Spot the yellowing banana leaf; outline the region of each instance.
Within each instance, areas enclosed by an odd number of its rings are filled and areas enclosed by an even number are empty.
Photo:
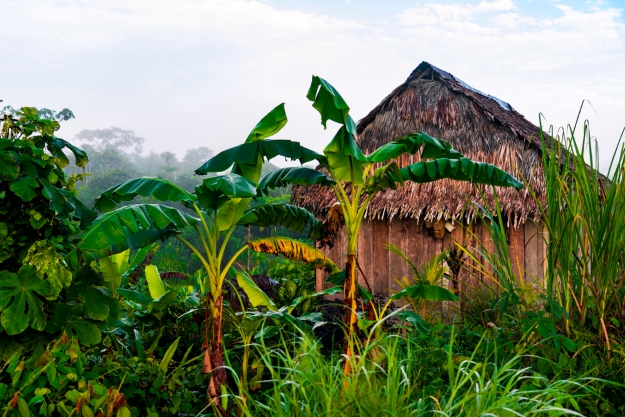
[[[130,201],[138,195],[144,197],[152,197],[160,201],[195,201],[196,197],[183,189],[167,180],[157,177],[143,177],[129,180],[110,188],[102,193],[95,201],[94,207],[104,214],[113,210],[123,201]]]
[[[420,183],[424,183],[446,178],[483,184],[488,184],[498,186],[511,186],[519,190],[523,188],[523,184],[509,174],[493,165],[479,162],[475,162],[467,158],[451,159],[442,158],[424,162],[419,162],[405,167],[400,170],[402,180],[408,180]]]
[[[302,232],[310,224],[308,236],[317,239],[323,237],[323,224],[310,212],[302,208],[290,204],[282,203],[275,203],[256,206],[246,212],[244,216],[238,221],[238,225],[247,226],[249,225],[261,227],[278,226],[283,226],[295,232]]]
[[[319,250],[296,240],[284,237],[271,237],[253,240],[247,243],[253,251],[271,254],[280,254],[290,259],[307,263],[312,265],[317,269],[324,269],[330,272],[334,272],[338,271],[336,264]]]

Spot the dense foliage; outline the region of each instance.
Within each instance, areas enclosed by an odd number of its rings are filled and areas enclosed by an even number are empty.
[[[265,140],[287,123],[281,109],[261,121],[242,145],[215,156],[207,149],[200,160],[189,156],[179,163],[172,154],[162,154],[149,172],[142,167],[141,138],[119,128],[80,132],[88,154],[56,136],[62,121],[74,116],[67,110],[8,109],[3,113],[0,147],[0,410],[3,416],[190,416],[213,415],[265,416],[443,415],[447,416],[580,415],[623,416],[621,393],[625,386],[625,349],[623,345],[623,290],[625,236],[620,232],[625,204],[622,183],[625,150],[618,151],[607,179],[586,166],[588,142],[577,147],[574,137],[560,139],[568,152],[556,149],[545,154],[549,203],[542,215],[551,237],[544,241],[549,255],[545,287],[520,280],[508,250],[503,217],[497,207],[482,212],[496,250],[489,254],[479,241],[476,248],[457,246],[423,265],[416,265],[396,247],[387,248],[408,262],[415,276],[398,279],[403,288],[388,298],[358,287],[354,332],[344,331],[344,304],[322,298],[344,291],[338,286],[315,294],[315,267],[331,271],[330,283],[344,283],[347,275],[309,244],[349,218],[349,212],[322,225],[314,216],[288,204],[288,184],[333,186],[339,195],[347,181],[360,185],[364,197],[407,180],[420,181],[467,174],[465,160],[431,168],[396,170],[392,162],[359,179],[339,166],[341,158],[363,167],[393,158],[396,152],[414,152],[419,140],[460,159],[445,143],[426,136],[404,138],[371,156],[357,154],[345,103],[328,83],[323,91],[320,78],[311,100],[339,103],[338,109],[316,105],[324,121],[338,119],[343,126],[326,155],[315,155],[283,141]],[[492,284],[474,288],[460,310],[455,293],[442,287],[443,278],[453,280],[458,274],[456,267],[489,276]],[[286,154],[319,160],[336,180],[307,167],[268,171],[263,157]],[[455,322],[447,324],[431,313],[427,303],[444,301],[457,310]],[[211,355],[217,345],[223,349],[223,378],[211,389]],[[184,164],[211,175],[200,183],[182,172]],[[499,171],[495,179],[481,178],[479,169],[473,173],[478,181],[516,184]],[[485,263],[469,267],[462,262],[478,251]],[[219,304],[219,339],[213,327],[216,300]],[[100,209],[99,218],[79,197]],[[85,183],[81,168],[91,166]],[[163,178],[132,178],[160,173]],[[233,166],[233,173],[217,172]],[[107,239],[92,239],[98,232]]]

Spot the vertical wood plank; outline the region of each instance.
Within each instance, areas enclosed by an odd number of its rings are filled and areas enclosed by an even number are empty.
[[[526,271],[525,280],[527,282],[532,282],[535,280],[539,279],[539,270],[538,247],[538,240],[539,240],[537,228],[533,221],[528,220],[525,224],[525,267]]]
[[[394,279],[400,280],[407,275],[408,279],[412,276],[407,274],[408,265],[401,257],[389,251],[388,250],[389,260],[389,269],[388,288],[393,292],[399,290],[399,286]],[[409,257],[407,250],[408,246],[407,242],[408,236],[409,221],[405,219],[395,219],[390,223],[389,242],[397,246]]]
[[[358,279],[359,284],[367,288],[365,281],[365,276],[372,288],[374,284],[373,267],[373,247],[374,243],[373,234],[373,227],[371,221],[366,220],[362,222],[358,242],[358,262],[362,271],[358,273],[359,281]],[[366,275],[363,277],[362,272]]]
[[[373,281],[372,285],[374,292],[386,294],[388,289],[389,265],[389,252],[384,248],[383,244],[389,241],[389,223],[385,220],[374,220],[372,227],[373,231],[372,235],[373,253]]]
[[[524,281],[525,257],[525,243],[524,232],[525,230],[524,225],[520,225],[516,229],[512,226],[508,229],[510,236],[509,254],[513,270],[516,276],[519,281]]]

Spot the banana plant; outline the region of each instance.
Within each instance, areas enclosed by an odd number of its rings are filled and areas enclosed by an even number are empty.
[[[425,183],[445,178],[497,186],[512,186],[519,190],[523,187],[522,183],[495,166],[470,160],[452,148],[450,144],[421,132],[404,136],[384,145],[367,155],[358,147],[356,124],[349,114],[350,108],[336,89],[325,80],[317,76],[313,76],[307,96],[321,116],[321,123],[326,129],[328,119],[340,124],[340,128],[323,152],[325,156],[317,160],[335,182],[331,185],[340,209],[333,212],[341,213],[345,223],[347,240],[346,277],[344,283],[344,292],[345,323],[348,335],[346,340],[351,340],[357,321],[357,272],[357,247],[359,230],[370,202],[378,192],[387,189],[397,189],[406,181]],[[394,161],[404,154],[416,154],[420,152],[421,161],[401,168]],[[347,342],[345,349],[347,357],[352,355],[351,348]],[[345,373],[349,372],[349,361],[345,361]],[[337,224],[329,219],[329,223]]]
[[[335,181],[309,168],[289,168],[260,179],[263,162],[279,155],[304,163],[323,157],[291,140],[266,140],[281,130],[288,120],[282,103],[268,113],[253,129],[243,144],[219,153],[196,170],[196,174],[221,173],[205,179],[191,193],[164,179],[147,177],[129,180],[107,190],[95,200],[95,207],[102,213],[85,232],[77,246],[86,262],[130,249],[144,248],[156,241],[174,237],[190,248],[201,262],[206,273],[200,289],[206,294],[209,307],[207,323],[211,337],[208,345],[203,371],[210,374],[209,395],[219,412],[225,415],[223,404],[217,400],[225,388],[226,378],[222,340],[222,288],[228,272],[248,246],[243,246],[230,258],[226,260],[226,246],[237,225],[271,226],[284,226],[295,232],[301,232],[309,225],[309,237],[319,239],[323,233],[323,225],[307,210],[288,204],[269,204],[250,207],[253,198],[288,183],[304,185],[316,184],[331,185]],[[160,201],[180,202],[196,215],[161,204],[140,204],[117,208],[121,202],[131,201],[136,196],[150,197]],[[192,226],[199,236],[202,247],[197,247],[181,236],[181,229]]]
[[[450,259],[451,250],[445,250],[431,258],[422,265],[422,271],[415,265],[401,249],[388,241],[384,246],[384,248],[397,255],[405,261],[413,272],[412,281],[405,276],[401,279],[394,278],[395,281],[402,289],[394,294],[391,299],[398,299],[405,298],[416,314],[421,309],[423,318],[426,318],[427,306],[427,301],[459,301],[459,298],[453,293],[440,285],[441,280],[445,277],[450,277],[450,268],[444,263]]]

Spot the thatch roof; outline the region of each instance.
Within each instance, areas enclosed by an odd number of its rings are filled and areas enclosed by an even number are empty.
[[[357,127],[359,147],[367,154],[384,144],[407,134],[422,131],[447,141],[467,157],[477,161],[491,163],[521,179],[526,179],[541,201],[545,202],[545,182],[541,159],[541,143],[538,127],[532,124],[505,102],[475,89],[448,73],[423,61],[405,81],[358,123]],[[483,204],[477,187],[469,183],[450,180],[442,180],[425,184],[406,183],[403,187],[378,193],[371,202],[366,216],[370,219],[415,218],[429,221],[442,218],[471,219],[476,213],[471,201]],[[527,187],[519,192],[512,188],[498,188],[497,193],[502,211],[515,227],[529,218],[538,219],[540,212]],[[293,199],[297,204],[320,214],[325,213],[335,201],[332,191],[326,187],[294,187]],[[397,161],[400,166],[419,161],[419,156],[406,155]],[[489,203],[493,207],[492,186],[479,186]]]

